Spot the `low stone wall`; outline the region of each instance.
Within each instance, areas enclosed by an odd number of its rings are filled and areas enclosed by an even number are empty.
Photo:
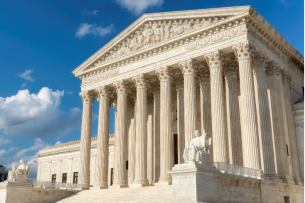
[[[175,165],[172,171],[168,172],[172,175],[173,199],[174,202],[208,202],[227,203],[231,202],[238,203],[285,203],[285,198],[289,198],[289,202],[298,203],[304,203],[304,186],[282,183],[280,180],[276,181],[265,180],[245,177],[221,173],[211,166],[210,165],[192,164],[185,164]]]
[[[5,188],[0,188],[0,192],[4,194],[3,190],[6,190],[6,198],[5,203],[50,203],[60,199],[68,196],[76,192],[76,191],[67,190],[53,189],[44,188],[24,187],[15,186],[13,187],[8,186]]]

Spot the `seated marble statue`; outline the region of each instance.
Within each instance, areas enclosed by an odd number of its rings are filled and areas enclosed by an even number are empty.
[[[209,164],[209,160],[210,152],[209,152],[211,144],[211,138],[207,138],[207,134],[204,131],[201,137],[200,134],[200,133],[197,129],[195,132],[195,138],[192,139],[190,143],[191,146],[184,149],[184,155],[183,153],[184,162],[186,163],[190,162],[207,163]]]
[[[20,160],[20,164],[17,168],[16,170],[15,165],[12,166],[12,170],[8,172],[8,181],[11,182],[22,182],[26,181],[29,175],[30,171],[30,168],[27,164],[26,166],[23,160]]]

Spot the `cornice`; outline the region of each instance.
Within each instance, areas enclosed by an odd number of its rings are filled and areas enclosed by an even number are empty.
[[[260,34],[268,43],[270,45],[282,52],[287,57],[296,65],[300,67],[303,66],[303,73],[304,71],[304,57],[276,30],[271,24],[266,21],[266,19],[261,16],[256,10],[252,8],[250,12],[250,16],[249,25],[256,31],[260,33]]]
[[[240,14],[240,13],[249,12],[251,6],[241,6],[239,7],[215,8],[209,9],[205,9],[185,11],[181,11],[169,12],[159,13],[145,14],[143,15],[114,38],[94,54],[88,59],[84,62],[72,72],[75,76],[79,76],[81,71],[85,69],[100,58],[104,54],[119,43],[129,36],[131,32],[139,28],[144,23],[148,21],[157,21],[169,19],[176,20],[174,19],[197,18],[222,17],[225,16],[232,16]]]

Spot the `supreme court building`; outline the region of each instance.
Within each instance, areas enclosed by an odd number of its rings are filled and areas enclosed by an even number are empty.
[[[39,152],[38,180],[81,183],[84,189],[96,188],[103,189],[153,185],[172,185],[172,177],[169,173],[174,165],[183,163],[183,152],[194,136],[195,130],[205,131],[212,140],[210,162],[227,164],[260,170],[262,179],[280,184],[302,186],[304,177],[304,116],[303,90],[304,78],[304,57],[274,28],[255,10],[249,6],[145,14],[128,27],[74,70],[73,74],[82,80],[80,96],[83,102],[81,136],[80,140],[45,149]],[[98,137],[91,137],[92,115],[92,105],[99,105],[98,120]],[[109,136],[109,109],[113,103],[115,110],[115,133]],[[96,97],[98,102],[93,104]]]

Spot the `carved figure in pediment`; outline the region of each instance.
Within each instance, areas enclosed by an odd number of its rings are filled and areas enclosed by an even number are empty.
[[[161,40],[161,29],[160,25],[158,25],[154,27],[154,36],[155,42],[160,42]]]
[[[177,35],[182,34],[184,32],[184,28],[182,24],[181,19],[177,26],[176,33],[177,31]]]
[[[141,32],[140,31],[136,31],[137,36],[136,39],[137,37],[136,46],[136,50],[141,49],[143,46],[143,36]]]
[[[130,51],[132,51],[132,52],[136,50],[136,38],[135,37],[131,39],[128,46]]]
[[[143,32],[144,37],[145,37],[143,41],[143,47],[148,46],[154,43],[154,32],[151,26],[149,24],[146,29]]]
[[[193,19],[189,21],[188,22],[186,26],[186,31],[189,31],[193,29],[194,24],[194,20]]]
[[[171,27],[170,23],[166,24],[165,23],[164,30],[164,34],[165,32],[164,37],[165,40],[170,38],[170,27]]]
[[[176,25],[172,25],[170,29],[170,38],[174,37],[176,34]]]

